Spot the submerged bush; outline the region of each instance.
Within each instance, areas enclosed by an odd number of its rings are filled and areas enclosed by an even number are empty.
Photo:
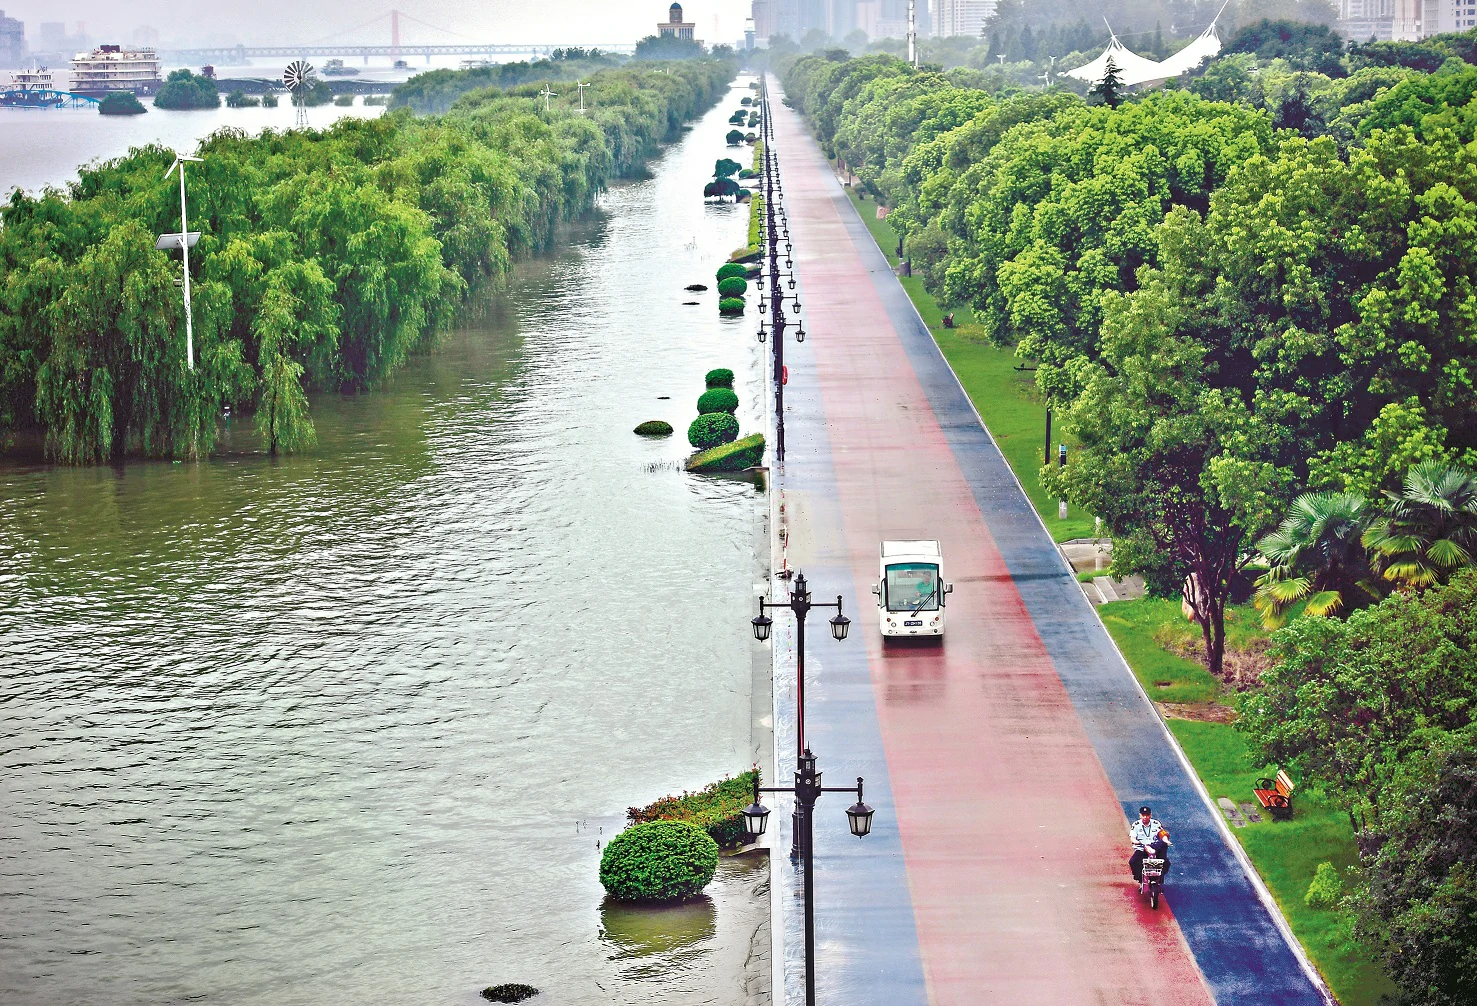
[[[719,267],[716,273],[716,278],[719,283],[731,277],[744,277],[747,272],[746,268],[741,264],[733,262],[726,262]]]
[[[670,435],[673,431],[671,424],[660,420],[649,420],[641,423],[633,429],[635,434],[645,436],[663,436]]]
[[[729,297],[720,300],[719,307],[720,314],[731,315],[740,315],[744,313],[745,307],[745,301],[740,297]]]
[[[762,463],[765,449],[765,439],[763,434],[753,434],[697,453],[689,457],[686,467],[688,471],[698,472],[709,471],[741,471]]]
[[[747,291],[747,281],[742,277],[735,275],[721,280],[718,284],[718,291],[721,298],[742,298]]]
[[[520,1003],[539,994],[537,989],[532,986],[521,983],[504,983],[483,989],[479,994],[485,1000],[498,1003]]]
[[[115,91],[107,94],[100,100],[98,106],[100,114],[107,115],[128,115],[143,114],[147,112],[146,108],[131,92],[121,91]]]
[[[697,411],[701,414],[720,413],[734,413],[738,407],[739,399],[735,392],[728,387],[707,389],[697,400]]]
[[[604,849],[598,876],[608,894],[620,900],[637,901],[673,901],[694,897],[713,879],[718,861],[718,845],[706,832],[692,824],[681,821],[656,821],[634,825],[615,837]]]
[[[746,838],[741,812],[752,800],[758,770],[751,769],[731,779],[723,779],[695,793],[664,797],[644,807],[630,807],[627,812],[628,823],[633,825],[654,821],[682,821],[700,827],[723,848],[733,848],[744,844]],[[734,445],[725,445],[714,450],[723,450]]]
[[[744,134],[736,129],[732,129],[726,135],[726,142],[731,146],[736,146],[742,143],[744,139]]]
[[[705,383],[707,388],[715,388],[722,387],[731,388],[733,384],[735,375],[731,369],[725,368],[716,368],[705,374]]]
[[[739,431],[739,423],[732,414],[725,412],[700,414],[689,426],[688,437],[690,445],[699,451],[729,443],[737,438]]]

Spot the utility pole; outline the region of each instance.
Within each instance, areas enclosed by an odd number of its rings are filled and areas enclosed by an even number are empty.
[[[584,101],[583,93],[584,89],[591,87],[590,83],[577,82],[576,86],[578,90],[580,101],[579,114],[583,115],[586,111]]]

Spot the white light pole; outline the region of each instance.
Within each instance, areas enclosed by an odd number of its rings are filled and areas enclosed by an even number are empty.
[[[193,371],[193,338],[189,258],[189,250],[199,239],[199,233],[191,234],[188,229],[184,162],[201,162],[201,158],[179,155],[164,176],[166,180],[177,168],[179,172],[181,207],[181,232],[177,235],[162,235],[155,246],[162,250],[178,247],[183,251],[183,294],[186,320],[187,350],[187,368]]]
[[[908,48],[908,60],[916,70],[918,64],[916,29],[915,0],[909,0],[908,11],[908,34],[907,38]]]
[[[584,89],[591,87],[592,85],[588,83],[577,82],[576,87],[577,87],[580,99],[580,103],[579,114],[583,115],[586,111],[584,101],[583,93]]]

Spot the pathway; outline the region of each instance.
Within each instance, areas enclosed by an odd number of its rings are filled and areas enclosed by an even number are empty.
[[[809,648],[807,733],[832,786],[862,773],[878,815],[874,836],[860,843],[846,833],[839,797],[822,800],[816,823],[818,974],[822,1003],[1200,1003],[1317,1004],[1325,1001],[1254,886],[1158,718],[1121,659],[798,115],[775,101],[773,115],[808,341],[787,346],[787,460],[780,479],[790,566],[804,570],[818,599],[842,592],[856,623],[850,642],[835,645],[818,625]],[[882,648],[870,602],[881,538],[939,538],[952,583],[947,644],[936,648]],[[1173,834],[1176,862],[1164,908],[1151,912],[1138,896],[1126,868],[1128,814],[1147,801]],[[787,988],[798,1002],[798,901],[786,913]],[[793,639],[778,632],[781,662],[793,660]]]

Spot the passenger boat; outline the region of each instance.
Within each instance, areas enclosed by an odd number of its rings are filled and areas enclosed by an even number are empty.
[[[0,107],[44,108],[60,106],[66,102],[66,96],[56,91],[53,82],[53,74],[46,68],[35,68],[28,70],[19,70],[12,73],[9,87],[0,91]]]

